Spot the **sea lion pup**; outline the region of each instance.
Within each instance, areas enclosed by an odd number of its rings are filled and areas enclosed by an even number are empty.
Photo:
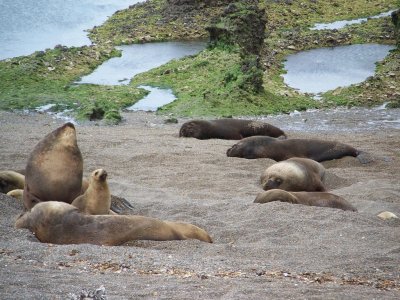
[[[93,171],[89,180],[89,185],[84,194],[79,196],[70,203],[77,208],[80,212],[88,214],[97,215],[102,215],[110,213],[111,200],[111,196],[107,181],[107,172],[103,169],[98,169]]]
[[[23,196],[25,208],[30,209],[38,202],[55,200],[63,202],[70,203],[81,193],[83,170],[83,161],[82,156],[77,144],[75,126],[71,123],[67,123],[45,136],[35,147],[31,153],[26,166],[25,183]]]
[[[300,157],[312,159],[320,162],[328,160],[337,159],[347,156],[357,157],[360,153],[358,150],[348,145],[334,141],[326,141],[314,139],[293,139],[281,140],[265,136],[255,136],[243,139],[227,150],[227,156],[232,157],[240,157],[249,159],[264,158],[269,158],[276,161],[280,161],[295,157]]]
[[[286,134],[280,129],[270,124],[258,121],[251,120],[231,119],[217,119],[215,120],[192,120],[187,122],[182,125],[179,134],[180,137],[193,137],[199,139],[218,139],[239,140],[245,137],[254,136],[254,135],[267,136],[286,138]]]
[[[334,208],[356,212],[358,210],[354,207],[347,201],[341,197],[330,193],[324,192],[290,192],[278,189],[273,189],[271,190],[262,192],[258,194],[254,202],[255,203],[266,203],[274,201],[278,201],[291,203],[296,204],[301,204],[311,206],[327,207]]]
[[[276,189],[280,189],[288,191],[327,191],[323,183],[325,173],[325,169],[323,165],[311,159],[296,157],[276,163],[267,168],[261,176],[260,179],[262,186],[264,190]]]
[[[2,193],[6,194],[11,191],[17,189],[22,189],[24,188],[25,180],[25,176],[15,171],[9,170],[2,170],[4,171],[0,171],[0,193]]]
[[[76,207],[66,203],[55,201],[37,203],[31,210],[24,213],[17,219],[15,224],[16,228],[28,228],[41,242],[59,244],[76,244],[85,243],[101,245],[120,245],[132,240],[156,240],[160,241],[169,240],[198,239],[198,240],[211,243],[212,239],[205,230],[191,224],[185,223],[164,221],[148,217],[129,215],[89,215],[80,213]]]

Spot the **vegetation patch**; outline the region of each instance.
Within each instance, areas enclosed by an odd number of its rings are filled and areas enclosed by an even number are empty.
[[[171,88],[179,99],[161,109],[158,113],[192,116],[260,115],[319,107],[367,105],[389,102],[391,107],[398,106],[400,91],[398,82],[400,66],[399,49],[395,50],[382,62],[377,65],[377,74],[360,84],[331,91],[322,95],[322,101],[316,102],[311,95],[300,93],[284,84],[282,76],[284,59],[287,55],[307,49],[361,43],[397,44],[399,40],[398,17],[392,21],[390,17],[371,19],[364,23],[348,26],[342,29],[314,31],[309,29],[316,23],[322,23],[372,16],[400,7],[400,0],[356,0],[352,1],[342,0],[295,1],[289,0],[249,0],[236,2],[221,0],[216,1],[149,0],[116,13],[103,24],[90,30],[90,38],[97,44],[89,47],[69,48],[58,46],[54,49],[37,52],[31,55],[0,61],[0,109],[32,109],[45,104],[54,104],[52,109],[56,111],[71,110],[73,115],[81,119],[105,119],[112,124],[121,121],[120,111],[143,97],[148,92],[135,87],[142,84]],[[217,38],[209,48],[196,55],[173,61],[151,71],[137,75],[129,85],[115,86],[81,85],[74,83],[81,77],[91,72],[104,61],[120,54],[113,46],[140,42],[192,39],[208,37],[211,27],[235,34],[226,39]],[[252,35],[256,30],[252,26],[265,22],[265,34],[259,43],[260,35]],[[247,8],[254,5],[264,12],[263,16],[254,13],[254,9]],[[257,51],[251,48],[252,44],[257,46]]]
[[[1,84],[0,93],[0,109],[33,109],[48,104],[53,104],[52,110],[57,111],[72,110],[71,114],[75,117],[86,119],[96,118],[100,115],[109,116],[108,120],[112,123],[118,122],[120,118],[119,114],[111,114],[110,111],[118,111],[122,108],[133,104],[144,96],[147,92],[130,86],[106,86],[79,84],[75,83],[80,77],[93,71],[95,67],[110,58],[120,54],[111,47],[91,47],[69,48],[58,46],[55,49],[37,52],[29,56],[25,56],[0,61],[0,80]]]

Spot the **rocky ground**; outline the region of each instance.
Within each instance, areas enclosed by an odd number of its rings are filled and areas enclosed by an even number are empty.
[[[2,299],[82,299],[86,297],[98,299],[135,299],[139,298],[164,299],[265,299],[342,299],[394,299],[400,297],[400,219],[382,220],[376,216],[383,211],[391,211],[400,217],[400,125],[400,110],[371,110],[335,110],[299,113],[262,119],[285,130],[289,137],[310,137],[345,142],[371,154],[375,160],[364,165],[354,158],[345,158],[324,163],[327,170],[327,185],[332,192],[345,198],[358,209],[356,213],[327,208],[310,207],[285,203],[252,204],[261,188],[258,181],[261,172],[274,161],[267,159],[249,160],[226,157],[226,151],[235,141],[217,140],[203,141],[178,137],[178,131],[184,119],[179,119],[179,124],[164,124],[165,118],[151,113],[124,113],[124,123],[118,126],[97,126],[93,123],[77,124],[78,143],[83,154],[85,176],[98,167],[108,170],[111,192],[130,201],[134,207],[133,213],[165,219],[190,222],[206,229],[214,239],[213,245],[193,240],[164,242],[136,241],[123,246],[105,247],[90,245],[56,245],[39,243],[29,231],[14,229],[14,221],[23,208],[16,200],[0,194],[0,294]],[[23,169],[29,153],[43,136],[63,123],[44,114],[35,114],[0,112],[0,169]]]

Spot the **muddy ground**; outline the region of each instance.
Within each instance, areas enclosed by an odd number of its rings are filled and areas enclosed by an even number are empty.
[[[136,241],[123,246],[67,245],[53,245],[38,242],[29,231],[14,229],[14,221],[23,208],[18,202],[4,195],[0,194],[0,299],[80,299],[86,296],[99,299],[312,299],[394,299],[400,298],[400,219],[382,220],[376,216],[383,211],[391,211],[400,217],[400,110],[376,110],[348,111],[343,110],[302,113],[262,119],[285,130],[289,137],[337,140],[350,144],[372,155],[375,160],[363,165],[355,158],[349,157],[324,163],[327,170],[327,185],[332,192],[345,198],[358,209],[357,213],[327,208],[311,207],[284,203],[256,204],[252,203],[260,190],[259,175],[274,161],[267,159],[248,160],[226,157],[226,150],[236,141],[218,140],[199,141],[195,139],[178,137],[179,128],[186,119],[179,119],[179,124],[164,124],[165,117],[142,112],[124,114],[125,121],[119,126],[106,126],[93,123],[77,125],[78,143],[83,155],[85,176],[98,167],[108,170],[111,192],[130,201],[134,207],[133,213],[162,219],[187,221],[206,229],[215,241],[211,244],[195,240],[159,242],[149,241]],[[0,169],[23,169],[30,151],[42,137],[64,122],[45,114],[0,112]]]

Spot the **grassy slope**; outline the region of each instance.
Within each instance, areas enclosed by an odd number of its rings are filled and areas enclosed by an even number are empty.
[[[150,0],[144,4],[116,13],[105,24],[92,30],[91,37],[99,46],[64,49],[54,49],[24,57],[20,57],[0,62],[0,109],[19,108],[30,108],[49,103],[58,103],[57,109],[73,108],[81,116],[88,116],[99,107],[105,111],[110,120],[118,121],[118,110],[135,102],[142,97],[144,92],[135,88],[137,84],[149,84],[171,87],[180,99],[160,110],[164,113],[173,113],[179,115],[247,115],[262,114],[321,106],[332,106],[337,104],[358,105],[378,103],[399,98],[399,85],[394,79],[399,77],[399,52],[394,52],[385,63],[378,66],[378,75],[364,84],[334,91],[325,96],[329,101],[322,103],[315,103],[310,97],[298,93],[284,84],[280,76],[282,63],[286,54],[299,50],[331,45],[367,42],[394,43],[392,31],[393,26],[388,18],[370,21],[366,24],[353,26],[337,32],[310,32],[307,28],[316,22],[326,22],[374,15],[399,6],[400,0],[382,0],[378,1],[358,0],[353,1],[339,0],[333,1],[319,0],[314,3],[310,1],[292,1],[292,4],[277,3],[273,1],[259,1],[266,9],[268,21],[268,36],[265,41],[264,62],[266,69],[264,80],[265,91],[259,94],[249,94],[238,88],[242,74],[239,68],[237,51],[230,49],[205,50],[197,56],[188,57],[178,61],[173,61],[161,67],[136,77],[131,85],[114,87],[89,85],[77,86],[71,84],[80,77],[89,73],[97,66],[110,57],[117,55],[110,45],[140,41],[178,39],[192,37],[204,37],[206,33],[204,28],[210,18],[218,14],[222,7],[200,10],[196,13],[186,14],[184,19],[177,16],[169,17],[165,8],[166,0]]]

